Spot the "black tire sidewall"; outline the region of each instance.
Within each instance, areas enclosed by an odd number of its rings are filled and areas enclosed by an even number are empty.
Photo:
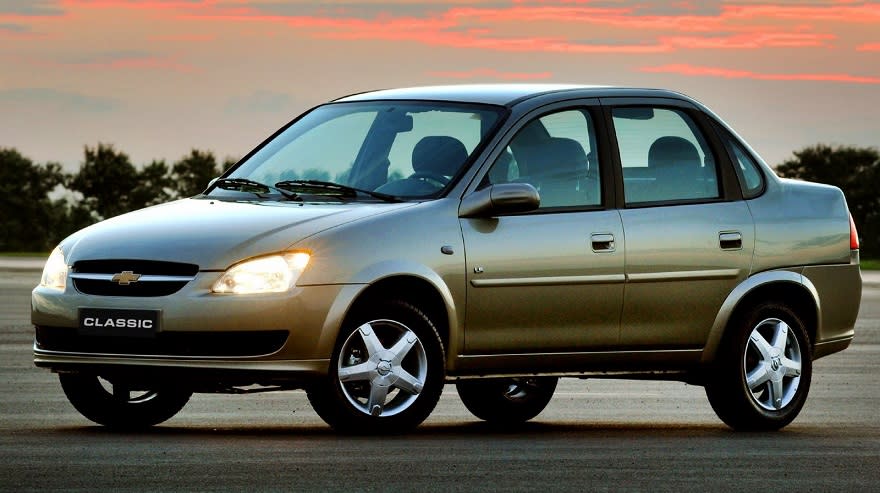
[[[115,399],[101,384],[97,375],[87,374],[59,374],[59,380],[63,390],[69,401],[80,414],[94,422],[108,427],[120,429],[137,429],[146,428],[163,422],[174,416],[185,406],[192,394],[192,391],[158,387],[154,397],[144,402],[122,402]]]
[[[339,334],[330,364],[326,380],[308,390],[308,397],[314,409],[324,421],[336,430],[344,433],[361,434],[397,434],[409,431],[421,424],[432,412],[438,401],[445,382],[445,355],[442,343],[434,324],[426,314],[407,301],[391,300],[377,303],[361,309],[348,318]],[[345,341],[364,323],[375,320],[388,320],[402,324],[414,332],[419,339],[424,350],[428,368],[424,386],[413,403],[405,410],[390,416],[371,416],[354,407],[345,395],[338,377],[338,364]]]
[[[798,416],[806,401],[811,383],[812,369],[812,346],[803,322],[797,313],[784,304],[769,302],[757,305],[746,311],[735,321],[723,343],[714,378],[706,387],[712,406],[723,421],[736,430],[751,431],[776,430],[786,426]],[[753,397],[747,383],[743,363],[743,359],[748,346],[750,336],[755,327],[763,321],[772,318],[779,319],[786,323],[798,342],[801,353],[801,373],[797,391],[792,401],[779,410],[768,410],[760,406]]]
[[[506,425],[511,425],[525,422],[539,415],[551,400],[559,379],[555,377],[536,377],[539,383],[539,387],[530,389],[531,393],[521,400],[512,400],[505,397],[504,392],[514,380],[510,378],[471,380],[460,381],[456,385],[457,392],[466,408],[475,416],[487,422]]]

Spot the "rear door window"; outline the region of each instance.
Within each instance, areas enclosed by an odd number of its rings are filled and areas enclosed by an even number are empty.
[[[690,116],[680,109],[653,107],[628,107],[613,107],[612,116],[623,173],[625,201],[627,205],[639,205],[657,202],[692,202],[716,199],[721,196],[714,157],[705,139]]]
[[[753,198],[761,194],[764,188],[764,177],[760,166],[745,147],[727,131],[716,125],[719,134],[732,160],[740,185],[744,198]]]

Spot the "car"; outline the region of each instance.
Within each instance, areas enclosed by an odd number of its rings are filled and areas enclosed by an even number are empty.
[[[304,389],[315,412],[338,432],[381,434],[410,432],[430,415],[447,383],[454,384],[466,408],[479,419],[511,427],[538,416],[551,399],[560,377],[676,380],[702,386],[719,419],[735,430],[777,430],[789,424],[803,408],[810,387],[813,360],[845,349],[851,342],[860,301],[859,239],[842,190],[826,185],[782,179],[720,118],[696,100],[669,90],[566,85],[490,84],[389,89],[350,95],[313,108],[291,121],[194,196],[111,218],[70,235],[51,254],[32,297],[35,365],[55,372],[70,403],[87,419],[117,429],[143,428],[163,422],[178,413],[194,393],[241,393]]]

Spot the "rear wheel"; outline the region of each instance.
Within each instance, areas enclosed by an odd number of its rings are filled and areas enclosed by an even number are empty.
[[[499,424],[513,424],[525,422],[537,416],[547,405],[551,399],[558,383],[558,377],[529,377],[527,378],[512,378],[468,380],[458,382],[456,386],[459,395],[467,409],[477,417],[486,421]]]
[[[420,310],[407,302],[397,300],[381,303],[358,313],[340,334],[340,339],[332,357],[327,380],[309,389],[308,396],[313,407],[320,417],[336,430],[351,433],[403,433],[419,425],[433,410],[442,392],[444,381],[444,353],[441,340],[432,321]]]
[[[809,338],[803,323],[796,313],[786,305],[775,303],[764,303],[751,308],[731,326],[720,351],[717,370],[705,388],[710,403],[718,416],[727,424],[737,430],[776,430],[788,425],[798,415],[806,400],[811,382],[812,364]]]
[[[96,423],[114,428],[127,429],[145,428],[163,422],[177,414],[185,405],[193,392],[159,385],[147,390],[142,385],[134,386],[121,381],[110,381],[95,375],[85,374],[60,374],[59,379],[64,392],[71,403],[83,416]]]

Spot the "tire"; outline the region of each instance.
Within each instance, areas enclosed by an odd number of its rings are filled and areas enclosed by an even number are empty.
[[[769,302],[754,306],[732,323],[721,347],[715,370],[706,386],[706,393],[712,407],[721,420],[733,429],[740,431],[763,431],[778,430],[792,422],[800,412],[806,400],[811,382],[812,369],[811,344],[803,322],[794,310],[783,304]]]
[[[491,423],[506,425],[512,425],[525,422],[540,414],[550,401],[558,383],[558,377],[535,377],[533,378],[510,378],[460,381],[456,385],[458,393],[465,406],[474,416]]]
[[[161,387],[153,390],[133,389],[121,382],[111,383],[96,375],[82,374],[60,374],[59,379],[64,392],[72,405],[85,417],[94,422],[108,427],[120,429],[143,429],[163,422],[174,416],[185,406],[192,394],[192,391]]]
[[[442,343],[434,324],[422,311],[407,302],[395,300],[379,303],[357,313],[343,327],[330,363],[327,379],[306,390],[309,400],[317,414],[335,430],[346,433],[367,434],[396,434],[408,432],[423,422],[434,409],[442,392],[445,379],[445,358]]]

